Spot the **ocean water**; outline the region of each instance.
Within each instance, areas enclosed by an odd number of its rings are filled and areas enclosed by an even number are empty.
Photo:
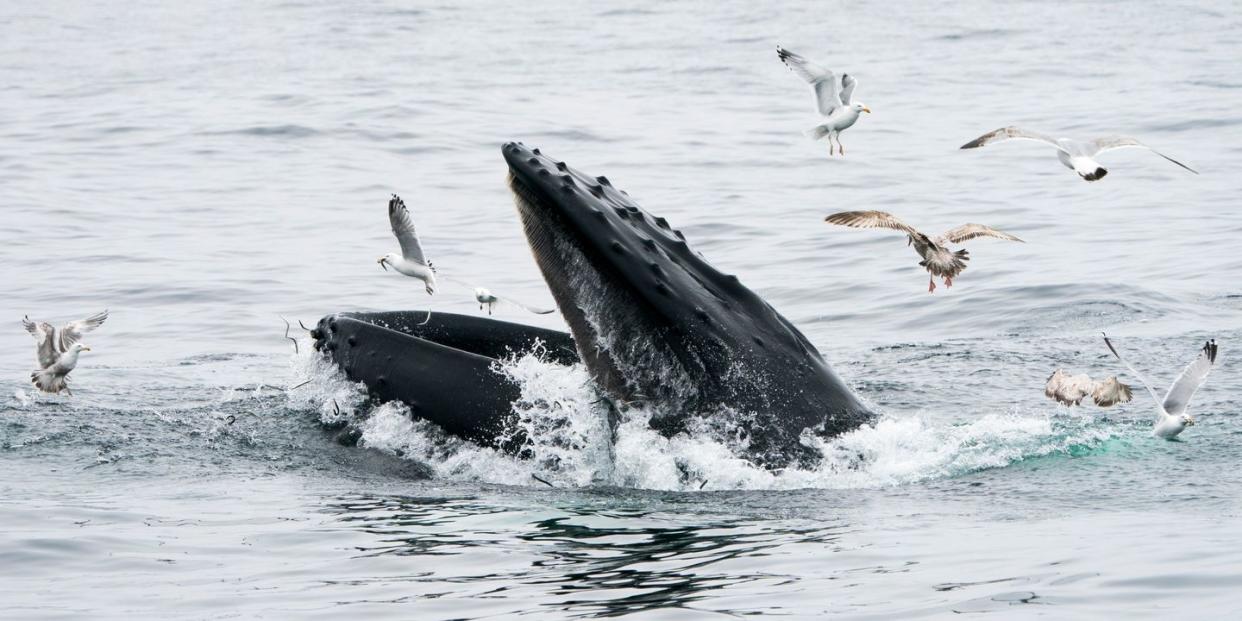
[[[1242,609],[1242,428],[1235,343],[1242,342],[1240,167],[1242,163],[1242,14],[1222,2],[964,2],[921,3],[567,3],[435,2],[10,3],[0,9],[0,317],[0,508],[0,596],[4,618],[593,618],[695,619],[750,615],[904,620],[973,613],[1008,618],[1235,618]],[[397,191],[414,210],[428,254],[444,272],[532,304],[550,303],[508,195],[499,144],[518,139],[612,182],[677,227],[720,269],[737,275],[804,331],[851,386],[882,415],[875,425],[825,442],[819,467],[771,472],[751,466],[705,433],[662,438],[631,412],[611,441],[585,371],[526,356],[506,361],[503,370],[522,387],[538,450],[525,462],[453,439],[390,404],[373,406],[312,352],[297,323],[342,310],[421,308],[478,313],[469,292],[450,288],[429,299],[417,282],[377,269],[375,257],[395,249],[383,209]],[[1042,397],[1043,380],[1057,367],[1099,375],[1119,372],[1098,335],[1103,330],[1161,387],[1211,338],[1221,344],[1218,366],[1191,405],[1199,422],[1174,443],[1151,438],[1152,407],[1144,392],[1115,409],[1063,408]],[[972,260],[953,288],[927,294],[925,273],[897,233],[832,228],[821,221],[834,210],[887,209],[930,232],[978,221],[1015,233],[1028,242],[971,241]],[[872,113],[842,135],[849,155],[835,158],[800,134],[816,122],[807,90],[775,57],[777,43],[853,76]],[[1107,178],[1085,184],[1034,142],[958,151],[959,144],[1008,123],[1081,138],[1128,132],[1202,172],[1196,176],[1138,149],[1106,154]],[[74,397],[34,395],[26,379],[35,361],[21,316],[60,322],[110,308],[73,378]],[[363,425],[363,447],[338,447],[321,425],[345,417]],[[563,329],[560,318],[500,309],[499,317]]]

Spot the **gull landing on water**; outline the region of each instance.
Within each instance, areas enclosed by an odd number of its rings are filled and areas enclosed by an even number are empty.
[[[68,386],[67,375],[76,368],[80,353],[91,349],[79,342],[83,333],[93,330],[104,323],[108,316],[107,310],[87,318],[70,322],[63,326],[58,333],[52,325],[46,322],[34,323],[24,316],[22,325],[36,339],[38,370],[31,373],[31,382],[42,392],[54,394],[64,391],[73,396]]]
[[[913,245],[915,250],[923,260],[919,264],[929,272],[929,294],[935,291],[934,277],[942,277],[946,287],[951,287],[956,276],[965,269],[970,254],[965,250],[952,251],[947,247],[950,243],[959,245],[968,240],[984,236],[1025,243],[1020,238],[981,224],[966,224],[947,231],[935,238],[931,238],[903,222],[891,214],[883,211],[848,211],[830,215],[825,220],[830,223],[856,228],[887,228],[902,231],[908,235],[908,245]]]
[[[778,46],[777,51],[779,58],[786,66],[810,85],[814,92],[818,112],[826,118],[825,122],[807,131],[807,135],[815,141],[827,135],[830,147],[830,155],[833,154],[832,138],[836,138],[840,153],[844,156],[844,149],[839,137],[840,132],[854,125],[862,112],[871,113],[870,109],[862,102],[852,102],[852,95],[858,80],[847,74],[842,74],[839,82],[833,72],[807,60],[803,57]]]
[[[1109,172],[1094,159],[1099,153],[1122,148],[1144,148],[1193,173],[1198,174],[1194,169],[1151,148],[1134,138],[1125,136],[1114,136],[1083,142],[1065,138],[1054,139],[1042,134],[1011,126],[992,131],[962,146],[961,149],[972,149],[1011,139],[1020,139],[1040,141],[1050,144],[1057,149],[1057,155],[1062,164],[1073,170],[1088,182],[1095,181],[1106,176]]]
[[[1099,382],[1093,381],[1087,374],[1071,375],[1058,368],[1048,379],[1045,389],[1045,396],[1067,406],[1078,406],[1089,394],[1098,407],[1109,407],[1116,404],[1129,402],[1132,398],[1132,387],[1121,382],[1114,376]]]
[[[502,303],[514,306],[535,314],[551,314],[555,309],[543,309],[529,306],[510,299],[497,296],[491,293],[487,288],[481,287],[474,287],[475,300],[480,304],[480,310],[486,309],[490,317],[497,305]]]
[[[1153,435],[1167,439],[1173,439],[1187,427],[1196,424],[1192,416],[1186,414],[1188,403],[1199,387],[1204,383],[1214,364],[1217,354],[1217,346],[1214,339],[1207,341],[1201,350],[1199,356],[1187,366],[1172,384],[1162,401],[1148,382],[1127,362],[1120,355],[1106,334],[1103,339],[1112,353],[1144,386],[1157,405],[1158,417],[1153,429]]]
[[[403,254],[388,253],[378,259],[377,263],[386,270],[389,265],[400,273],[423,281],[428,294],[434,294],[436,290],[435,268],[426,259],[412,219],[402,199],[394,193],[388,204],[388,211],[391,228],[399,243]]]

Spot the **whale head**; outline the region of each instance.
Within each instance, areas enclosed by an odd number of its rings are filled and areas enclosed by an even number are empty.
[[[694,415],[733,410],[745,426],[752,455],[767,463],[779,463],[798,450],[803,429],[833,435],[856,427],[872,417],[802,333],[735,276],[718,271],[664,219],[651,215],[604,177],[591,176],[519,143],[507,143],[501,148],[509,167],[509,183],[532,253],[572,333],[582,359],[600,388],[616,400],[646,404],[653,413],[652,425],[669,433],[681,430]]]

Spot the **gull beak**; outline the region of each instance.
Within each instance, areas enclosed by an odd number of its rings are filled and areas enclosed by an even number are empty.
[[[387,272],[386,261],[384,257],[380,257],[377,261],[378,264]]]
[[[863,107],[863,111],[867,113],[871,113],[872,112],[870,108],[865,106]]]
[[[93,350],[89,347],[83,347],[82,350],[85,351],[91,351]]]

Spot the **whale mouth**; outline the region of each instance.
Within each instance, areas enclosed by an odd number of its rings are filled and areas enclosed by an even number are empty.
[[[627,255],[625,230],[618,230],[603,211],[609,207],[590,199],[603,199],[606,180],[588,178],[519,145],[506,145],[505,153],[511,167],[508,180],[530,249],[573,335],[579,354],[599,387],[619,402],[655,405],[656,419],[673,418],[660,416],[695,409],[703,382],[691,379],[686,363],[702,368],[689,349],[679,347],[677,330],[666,322],[663,313],[633,287],[636,267]],[[613,206],[613,214],[618,209],[635,218],[625,207]]]
[[[581,358],[597,385],[608,395],[626,402],[639,402],[651,415],[650,424],[666,434],[687,428],[692,419],[743,422],[750,453],[764,463],[787,463],[791,454],[800,451],[803,430],[834,435],[855,428],[872,416],[828,366],[809,340],[762,298],[740,283],[737,277],[719,271],[688,245],[684,235],[662,218],[650,214],[603,177],[592,177],[519,143],[507,143],[502,150],[509,167],[508,181],[533,255],[571,331]]]

